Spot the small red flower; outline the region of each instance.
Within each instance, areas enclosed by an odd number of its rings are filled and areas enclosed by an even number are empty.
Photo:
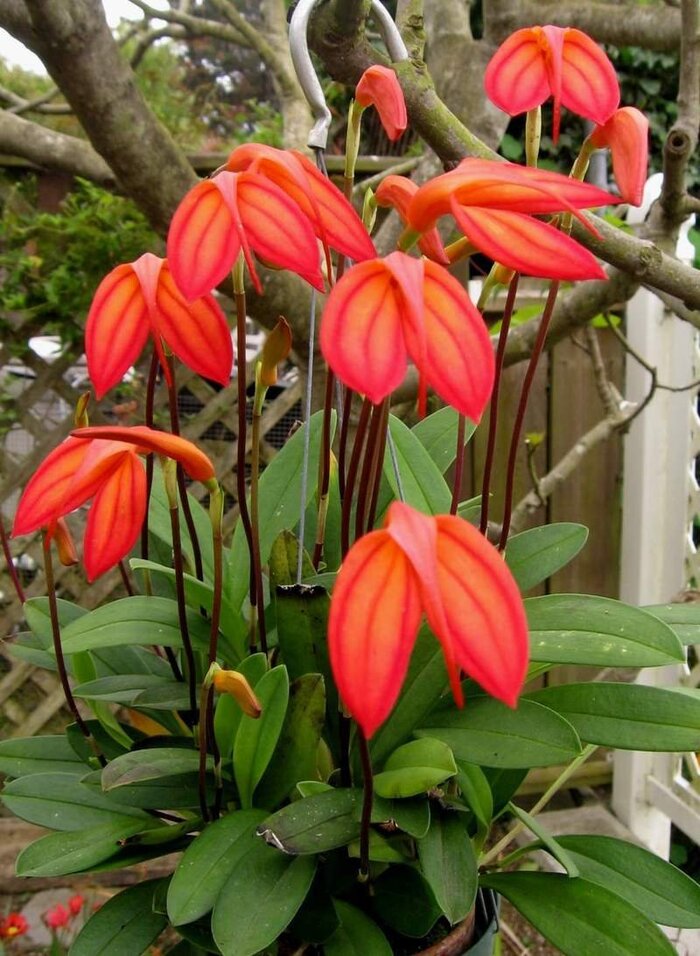
[[[553,122],[553,140],[558,140],[561,105],[598,124],[604,124],[619,105],[620,91],[615,69],[605,53],[593,40],[580,30],[549,25],[529,27],[517,31],[504,41],[487,66],[484,83],[487,95],[499,108],[511,115],[531,110],[545,102],[551,95],[554,99]]]
[[[410,229],[421,235],[429,233],[442,215],[451,214],[468,240],[495,261],[527,275],[566,280],[604,278],[605,274],[593,255],[568,236],[547,223],[532,217],[563,211],[578,215],[578,209],[617,203],[619,199],[594,186],[553,172],[496,161],[468,158],[451,171],[434,178],[420,187],[408,205],[407,218]]]
[[[94,297],[86,323],[85,346],[89,373],[98,399],[121,380],[125,372],[136,361],[150,333],[159,353],[165,373],[169,374],[161,340],[189,367],[201,375],[225,385],[230,381],[233,358],[231,335],[223,312],[212,295],[207,293],[188,302],[175,284],[167,261],[147,252],[134,262],[118,266],[103,279]]]
[[[427,385],[431,387],[449,404],[474,421],[478,421],[491,394],[494,375],[494,358],[490,339],[483,320],[459,282],[440,266],[426,259],[415,259],[399,251],[381,259],[368,260],[348,270],[330,293],[324,312],[320,338],[323,355],[331,368],[346,385],[378,403],[395,389],[405,377],[408,356],[415,362],[420,377],[419,410],[424,411]]]
[[[642,201],[644,185],[647,177],[648,161],[648,137],[649,123],[646,117],[634,107],[623,107],[615,112],[604,125],[596,127],[589,137],[590,144],[599,149],[608,147],[611,152],[614,175],[622,200],[638,207]]]
[[[355,100],[364,108],[374,106],[378,111],[380,120],[388,138],[393,141],[397,140],[406,129],[408,121],[404,94],[394,71],[381,65],[373,65],[364,72],[356,87]]]
[[[80,914],[86,902],[85,898],[81,894],[77,894],[68,899],[68,908],[72,916],[74,917]]]
[[[293,271],[320,291],[325,289],[319,263],[319,251],[311,224],[293,200],[273,182],[257,173],[249,171],[238,173],[224,171],[194,187],[183,199],[173,217],[167,241],[168,260],[177,286],[189,300],[197,299],[217,286],[230,272],[241,250],[257,292],[262,294],[262,287],[252,257],[253,252],[267,264]]]
[[[390,506],[385,527],[361,537],[351,548],[338,573],[332,596],[329,623],[329,646],[331,666],[343,702],[368,739],[387,718],[399,695],[423,613],[441,644],[455,701],[462,707],[461,670],[476,680],[487,692],[514,707],[526,675],[528,656],[527,621],[518,588],[500,553],[470,524],[455,516],[428,517],[397,501]]]
[[[29,925],[25,917],[19,913],[15,912],[11,912],[0,921],[0,939],[12,939],[25,934],[29,930]]]
[[[43,919],[47,926],[54,931],[67,926],[71,919],[71,915],[68,909],[63,904],[59,904],[48,910],[44,915]]]
[[[146,508],[146,476],[138,455],[153,451],[179,461],[192,478],[205,482],[214,481],[214,468],[207,456],[187,440],[142,426],[128,428],[79,428],[47,456],[28,483],[19,502],[12,533],[15,537],[46,527],[48,541],[55,535],[61,518],[93,499],[86,526],[84,542],[84,563],[89,580],[93,580],[116,564],[131,550],[139,535]]]
[[[388,175],[382,181],[376,190],[375,197],[378,205],[383,207],[390,206],[395,209],[403,222],[407,222],[409,205],[419,188],[417,184],[406,177],[397,175]],[[434,261],[444,265],[449,265],[449,259],[437,229],[433,227],[422,235],[418,242],[419,248],[423,254]]]
[[[229,157],[225,168],[233,172],[250,171],[260,174],[278,186],[299,208],[308,219],[327,252],[332,248],[356,262],[374,257],[376,253],[374,246],[360,218],[351,204],[329,178],[323,175],[307,157],[298,151],[283,150],[261,144],[246,143],[236,148]]]

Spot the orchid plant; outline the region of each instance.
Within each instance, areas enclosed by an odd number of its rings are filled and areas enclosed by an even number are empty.
[[[86,400],[78,408],[75,431],[52,451],[28,483],[16,512],[14,536],[43,530],[48,596],[26,602],[27,632],[14,643],[17,656],[58,672],[74,721],[64,734],[0,743],[0,769],[9,776],[2,800],[16,815],[54,830],[20,853],[18,873],[38,877],[117,868],[177,852],[172,875],[139,883],[116,895],[88,920],[70,949],[73,956],[142,952],[170,925],[173,954],[345,953],[489,953],[494,892],[506,897],[565,954],[668,954],[674,951],[657,924],[700,927],[700,890],[687,876],[638,846],[603,836],[552,837],[536,814],[598,746],[678,752],[700,748],[700,701],[670,689],[601,682],[528,689],[527,681],[562,665],[659,666],[684,660],[677,624],[698,624],[688,607],[640,609],[586,595],[522,596],[574,557],[586,541],[583,526],[561,523],[509,536],[514,466],[531,374],[525,380],[506,469],[506,509],[494,531],[489,502],[503,350],[521,273],[552,282],[530,371],[543,348],[559,283],[605,277],[596,259],[568,235],[573,216],[595,231],[589,211],[620,199],[582,180],[591,150],[608,146],[623,200],[637,202],[646,172],[645,118],[620,104],[616,76],[603,51],[579,31],[547,26],[519,31],[497,51],[485,75],[493,102],[512,113],[528,110],[528,166],[471,158],[423,185],[389,175],[359,214],[349,202],[361,113],[374,105],[392,138],[408,123],[395,71],[372,66],[360,83],[351,111],[344,191],[302,153],[246,144],[184,198],[172,221],[165,261],[148,252],[111,272],[96,291],[86,328],[87,365],[98,398],[109,392],[153,338],[145,425],[89,427]],[[271,334],[257,364],[252,425],[246,420],[245,279],[262,292],[261,266],[291,270],[312,287],[312,322],[321,295],[320,347],[328,368],[325,401],[260,474],[259,423],[264,395],[292,344],[283,318]],[[223,493],[209,457],[179,434],[174,358],[217,382],[227,382],[232,359],[227,320],[212,290],[231,275],[235,306],[239,419],[237,465],[240,517],[231,541],[223,541]],[[62,562],[78,562],[69,517],[89,502],[82,557],[89,580],[120,564],[129,595],[89,612],[59,598],[53,585],[53,544]],[[540,105],[552,95],[556,136],[564,106],[598,123],[570,177],[537,168]],[[485,288],[509,287],[496,354],[480,311],[447,266],[478,251],[495,261]],[[460,501],[464,447],[488,407],[489,452],[480,499]],[[411,361],[418,372],[418,424],[411,429],[390,414],[389,401]],[[560,766],[556,780],[530,814],[513,801],[529,768]],[[394,207],[405,227],[395,252],[378,256],[370,234],[378,207]],[[171,401],[171,432],[154,428],[152,399],[160,367]],[[521,870],[517,863],[538,849],[551,856],[562,872]],[[208,489],[209,515],[187,490],[185,476]],[[511,816],[518,820],[495,844],[491,828]],[[436,227],[448,215],[457,231],[450,243]],[[429,389],[445,404],[426,418]],[[250,488],[245,480],[246,442],[253,448]],[[516,847],[514,837],[526,827],[535,839]],[[443,477],[454,464],[452,489]]]

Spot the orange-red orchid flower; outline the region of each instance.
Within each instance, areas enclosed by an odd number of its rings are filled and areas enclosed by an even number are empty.
[[[407,223],[409,205],[419,188],[417,184],[406,177],[397,175],[389,175],[384,178],[376,190],[375,198],[378,205],[384,207],[390,206],[395,209],[403,222]],[[433,227],[424,233],[418,241],[418,245],[422,253],[430,259],[444,265],[449,265],[449,259],[437,229]]]
[[[490,339],[482,318],[457,280],[442,267],[426,259],[415,259],[399,251],[381,259],[369,260],[350,268],[331,291],[323,316],[320,340],[324,357],[337,376],[349,387],[365,395],[376,404],[388,395],[403,381],[409,355],[414,362],[420,375],[419,410],[424,411],[427,386],[431,386],[446,402],[474,421],[478,421],[491,394],[494,376],[494,359]]]
[[[200,375],[226,385],[230,380],[233,358],[231,335],[223,312],[212,295],[207,293],[189,303],[175,284],[167,261],[147,252],[134,262],[118,266],[103,279],[94,297],[86,322],[85,345],[89,373],[98,399],[121,380],[126,371],[137,359],[150,333],[161,358],[161,364],[168,375],[168,365],[163,355],[162,340],[178,358]]]
[[[593,256],[567,235],[532,216],[566,211],[577,215],[579,209],[619,202],[618,198],[592,185],[553,172],[497,161],[467,158],[453,170],[434,178],[419,188],[407,209],[408,226],[414,233],[423,235],[431,230],[440,216],[450,213],[469,241],[497,262],[528,275],[568,280],[604,278],[604,273]]]
[[[86,526],[84,542],[84,561],[88,578],[92,580],[113,566],[129,552],[138,538],[146,508],[146,476],[138,454],[153,451],[177,460],[194,479],[206,482],[214,481],[214,468],[207,456],[186,439],[142,426],[78,429],[47,456],[27,485],[19,502],[12,533],[15,537],[45,528],[50,539],[55,535],[61,518],[93,499]]]
[[[604,125],[596,127],[589,137],[589,143],[597,149],[610,148],[614,175],[622,200],[636,206],[641,205],[648,165],[648,137],[649,123],[647,118],[635,107],[623,107],[615,112]]]
[[[352,546],[340,569],[332,595],[329,623],[330,662],[342,701],[368,739],[387,718],[399,694],[423,613],[442,646],[452,691],[458,706],[464,705],[459,672],[464,671],[492,695],[514,707],[525,677],[528,657],[528,641],[526,617],[518,588],[501,555],[472,525],[455,516],[428,517],[397,501],[390,506],[385,528],[365,535]]]
[[[559,134],[561,105],[598,124],[604,124],[619,105],[620,91],[614,67],[604,52],[593,40],[580,30],[547,25],[520,29],[504,41],[487,65],[484,82],[487,95],[499,108],[511,115],[531,110],[553,96],[553,138],[556,143]]]
[[[402,89],[394,71],[381,65],[374,65],[366,69],[356,86],[355,101],[364,108],[374,106],[377,110],[381,123],[388,138],[393,141],[397,140],[406,129],[408,121],[405,101]]]
[[[322,241],[328,257],[330,248],[355,261],[361,261],[376,256],[375,248],[359,216],[340,190],[301,152],[278,149],[267,145],[247,143],[236,148],[231,154],[226,164],[226,169],[235,172],[250,170],[266,177],[282,189],[289,198],[293,200],[310,222],[317,237]]]
[[[183,199],[173,217],[167,241],[168,260],[175,282],[189,300],[195,299],[210,291],[227,276],[242,251],[257,293],[262,293],[262,286],[252,258],[253,251],[267,264],[293,271],[323,292],[324,286],[319,264],[319,252],[311,224],[294,201],[269,179],[251,171],[237,173],[224,171],[194,187]]]

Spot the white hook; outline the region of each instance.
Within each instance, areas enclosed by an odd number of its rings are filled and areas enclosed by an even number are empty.
[[[325,150],[332,118],[330,111],[326,103],[322,88],[314,69],[308,48],[307,35],[309,19],[314,8],[320,0],[299,0],[295,8],[290,22],[289,31],[290,50],[294,67],[302,89],[311,108],[316,121],[309,134],[308,147]],[[409,59],[408,52],[394,21],[380,0],[372,0],[372,11],[393,62]]]

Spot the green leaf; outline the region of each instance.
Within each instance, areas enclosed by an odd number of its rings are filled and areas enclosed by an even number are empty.
[[[288,529],[284,529],[275,539],[271,548],[269,562],[269,575],[271,592],[273,593],[278,586],[289,586],[296,583],[298,562],[299,541],[296,535]],[[302,579],[314,576],[315,570],[308,553],[304,549],[302,557]]]
[[[588,535],[588,529],[583,525],[572,523],[555,523],[523,531],[509,539],[506,551],[506,561],[521,591],[526,591],[545,580],[572,560],[585,545]]]
[[[432,461],[428,452],[418,437],[399,419],[390,414],[389,419],[389,429],[394,442],[405,502],[425,514],[434,514],[445,513],[449,511],[451,500],[451,493],[437,465]],[[389,449],[386,450],[383,465],[383,471],[395,498],[401,498]],[[380,514],[383,510],[381,504],[378,509]]]
[[[85,762],[79,757],[64,735],[47,735],[29,738],[12,738],[0,741],[0,772],[10,777],[17,778],[32,774],[40,774],[57,772],[83,775],[86,771]]]
[[[580,874],[579,869],[571,856],[547,830],[542,826],[537,818],[529,814],[514,803],[509,803],[509,809],[532,833],[538,837],[543,845],[562,866],[567,871],[569,878],[577,878]]]
[[[313,856],[294,857],[280,852],[260,841],[239,862],[220,893],[213,911],[212,928],[214,938],[224,956],[252,956],[275,941],[289,924],[300,907],[312,883],[316,869],[316,860]]]
[[[324,680],[320,674],[305,674],[290,685],[289,703],[280,735],[273,757],[256,790],[256,803],[260,806],[274,808],[289,794],[300,779],[312,778],[316,770],[318,745],[323,731],[326,706]]]
[[[671,628],[652,615],[618,601],[603,597],[584,595],[559,594],[528,598],[525,602],[530,634],[531,660],[558,663],[632,667],[660,666],[684,661],[683,648]]]
[[[418,839],[424,837],[429,827],[431,818],[430,801],[425,798],[412,798],[410,799],[397,799],[390,802],[391,810],[385,822],[392,821],[401,830]]]
[[[464,799],[473,812],[480,826],[487,829],[490,825],[494,814],[493,798],[489,782],[483,771],[479,766],[463,761],[457,761],[458,770],[457,781]]]
[[[35,773],[16,780],[6,785],[2,795],[2,801],[13,814],[26,821],[55,830],[68,831],[94,826],[128,816],[136,817],[142,820],[149,819],[142,811],[121,805],[81,783],[75,773]]]
[[[122,755],[109,763],[102,771],[102,786],[105,791],[115,790],[129,785],[185,773],[197,772],[199,767],[199,752],[194,749],[186,749],[171,747],[155,747],[141,750],[131,751]]]
[[[670,626],[679,639],[684,645],[700,643],[700,603],[694,602],[679,603],[649,606],[642,609]]]
[[[384,871],[374,883],[373,907],[383,921],[401,934],[414,938],[420,938],[427,934],[441,915],[441,911],[426,880],[415,868],[405,865],[395,865]]]
[[[379,796],[387,798],[411,797],[429,790],[456,774],[457,769],[452,752],[446,744],[439,740],[424,737],[403,745],[393,752],[386,762],[383,771],[374,777],[374,791]]]
[[[465,918],[472,908],[476,896],[478,881],[476,856],[462,814],[443,810],[433,810],[430,827],[425,837],[418,842],[418,851],[422,872],[432,890],[436,900],[442,911],[452,925]]]
[[[418,437],[425,448],[429,457],[443,475],[456,459],[457,432],[459,413],[449,406],[442,408],[418,422],[411,430],[414,436]],[[465,445],[469,442],[476,429],[476,425],[467,419],[465,430]]]
[[[392,956],[392,949],[387,939],[377,925],[360,909],[340,900],[334,900],[334,907],[341,923],[332,936],[324,943],[324,956]]]
[[[140,673],[136,674],[113,675],[96,679],[80,684],[73,688],[74,697],[87,698],[130,706],[142,691],[149,687],[168,685],[172,682],[168,679],[157,675]]]
[[[189,687],[184,682],[172,680],[143,689],[135,698],[132,703],[133,707],[141,709],[164,710],[168,711],[177,710],[187,710],[189,706]]]
[[[278,640],[282,661],[286,664],[291,680],[308,673],[319,673],[330,681],[330,670],[327,645],[327,627],[329,608],[329,597],[325,589],[319,586],[295,585],[278,586],[275,591],[275,600]]]
[[[566,849],[578,866],[582,877],[607,889],[625,899],[655,922],[674,927],[700,928],[700,887],[696,881],[674,866],[645,849],[625,841],[606,836],[592,835],[557,836],[558,845]]]
[[[52,833],[39,839],[22,850],[17,859],[16,870],[18,876],[33,876],[40,877],[59,876],[88,870],[118,853],[120,849],[120,842],[153,826],[150,820],[136,819],[132,816],[124,816],[107,823],[74,831]]]
[[[43,638],[50,644],[52,640],[52,629],[48,597],[37,597],[28,599],[23,606],[23,612],[28,625],[32,632],[36,635]],[[57,603],[59,623],[62,630],[88,613],[85,609],[64,599],[58,598]]]
[[[642,913],[620,897],[582,878],[573,879],[557,874],[526,872],[489,874],[481,878],[482,886],[491,888],[505,896],[524,917],[566,956],[674,956],[675,949],[657,926]]]
[[[213,907],[220,892],[239,861],[259,838],[255,834],[255,828],[265,817],[265,813],[257,810],[242,810],[232,812],[206,827],[189,846],[181,858],[168,887],[167,908],[171,922],[175,925],[190,923],[209,912]]]
[[[91,611],[65,628],[62,635],[63,651],[67,654],[117,645],[151,645],[181,647],[182,641],[178,619],[177,602],[172,599],[137,595],[117,600]],[[209,624],[197,613],[188,608],[187,615],[190,636],[194,645],[202,649],[208,648]]]
[[[163,880],[148,880],[126,889],[109,899],[89,918],[70,947],[70,956],[104,956],[108,954],[141,954],[154,942],[167,925],[167,918],[153,909],[154,894],[163,884]]]
[[[344,845],[357,838],[360,832],[359,813],[362,801],[362,790],[332,789],[298,800],[267,817],[258,829],[259,834],[269,843],[289,854],[307,854],[322,853]]]
[[[627,750],[686,752],[700,750],[700,699],[671,690],[634,684],[596,682],[592,683],[553,686],[528,695],[530,699],[545,705],[560,714],[573,725],[583,741]]]
[[[416,735],[434,737],[447,743],[457,759],[489,767],[514,768],[547,766],[566,763],[580,753],[581,747],[577,733],[569,722],[547,707],[533,706],[533,701],[521,698],[517,709],[512,709],[491,697],[482,696],[469,699],[463,710],[449,709],[433,712],[426,720],[426,726],[416,731]]]
[[[261,717],[255,719],[246,715],[242,716],[236,735],[233,753],[233,768],[242,809],[252,808],[253,794],[272,757],[283,726],[289,698],[289,678],[285,666],[277,666],[264,675],[256,686],[255,691],[262,709]]]
[[[414,728],[423,722],[447,688],[448,680],[441,647],[427,627],[422,627],[419,632],[399,699],[386,722],[382,725],[369,743],[374,765],[381,766],[393,751],[412,736]]]
[[[156,467],[149,505],[149,533],[157,537],[165,544],[169,556],[172,550],[172,534],[168,500],[162,475],[162,468]],[[188,493],[188,500],[193,518],[201,554],[205,580],[213,583],[214,575],[213,544],[210,519],[207,512],[193,495]],[[182,545],[187,570],[193,574],[195,569],[192,547],[187,522],[181,520]]]
[[[300,499],[301,481],[306,424],[295,432],[261,474],[259,485],[259,532],[260,552],[265,562],[276,538],[283,529],[293,528],[299,520],[301,503]],[[225,572],[225,597],[232,607],[240,609],[247,594],[249,577],[249,552],[242,524],[238,522],[234,534],[228,566]],[[323,412],[319,411],[312,416],[310,422],[310,436],[309,475],[317,474]],[[308,506],[315,493],[315,481],[309,481],[304,507]],[[332,442],[336,419],[334,413],[331,432]]]

